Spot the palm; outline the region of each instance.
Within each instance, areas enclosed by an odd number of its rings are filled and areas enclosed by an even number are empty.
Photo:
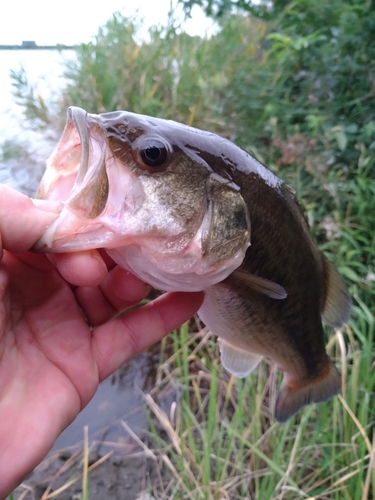
[[[52,267],[44,257],[35,256],[35,264],[43,264],[51,269],[42,271],[26,264],[10,254],[6,254],[0,269],[0,289],[6,280],[9,280],[3,303],[7,321],[1,321],[0,344],[2,362],[0,366],[0,385],[4,411],[8,410],[6,402],[11,401],[12,415],[2,421],[4,439],[11,438],[13,429],[17,429],[17,440],[10,439],[8,453],[17,453],[18,443],[27,457],[28,452],[33,453],[32,468],[42,459],[59,434],[76,416],[83,407],[93,396],[99,381],[97,366],[93,357],[90,329],[75,299],[72,289]],[[8,462],[1,460],[5,468]]]

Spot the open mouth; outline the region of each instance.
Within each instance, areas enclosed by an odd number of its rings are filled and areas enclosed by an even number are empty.
[[[95,115],[88,115],[82,108],[70,107],[67,113],[67,122],[58,146],[47,161],[47,170],[43,177],[36,198],[47,199],[52,199],[65,202],[73,212],[80,212],[82,216],[92,219],[98,217],[105,207],[108,195],[108,181],[106,173],[105,156],[107,148],[103,131]]]
[[[33,251],[42,252],[70,252],[100,248],[116,248],[128,243],[129,239],[143,230],[143,226],[134,215],[145,202],[145,194],[141,181],[128,166],[127,160],[132,162],[132,152],[126,137],[121,137],[121,145],[110,142],[111,124],[111,119],[118,123],[118,116],[111,117],[86,113],[83,109],[71,106],[68,110],[66,125],[61,138],[55,150],[47,161],[47,168],[43,177],[37,194],[38,198],[62,202],[64,207],[59,216],[52,222],[38,242],[33,246]],[[116,147],[121,149],[121,159],[116,156]]]
[[[67,121],[64,131],[57,147],[47,162],[47,169],[37,194],[38,198],[58,200],[63,202],[65,206],[59,217],[49,226],[43,236],[34,247],[33,251],[76,251],[76,240],[80,250],[83,246],[82,235],[86,232],[84,247],[89,248],[98,247],[97,232],[102,227],[101,235],[102,239],[106,231],[100,222],[95,221],[104,211],[107,203],[109,191],[109,183],[106,171],[106,157],[107,147],[104,133],[95,115],[88,115],[82,108],[70,107],[67,114]]]

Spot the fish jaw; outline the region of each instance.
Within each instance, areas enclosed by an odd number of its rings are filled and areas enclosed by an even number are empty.
[[[100,248],[105,248],[112,259],[123,268],[128,270],[155,288],[167,291],[186,291],[191,292],[204,290],[216,283],[223,280],[237,268],[243,260],[248,242],[228,259],[219,264],[208,259],[202,259],[202,228],[198,230],[194,238],[190,239],[186,242],[185,233],[174,239],[174,245],[166,252],[165,235],[140,232],[136,221],[130,215],[127,219],[127,230],[122,229],[124,221],[121,215],[114,213],[110,214],[108,209],[95,220],[90,220],[70,211],[69,206],[65,206],[60,214],[47,229],[42,237],[32,249],[36,252],[70,252]],[[180,229],[176,227],[176,234]]]
[[[107,228],[100,222],[89,221],[76,215],[69,211],[67,207],[64,207],[59,216],[50,224],[40,240],[33,246],[32,251],[44,253],[59,253],[80,251],[106,247],[112,243],[115,245],[118,238],[115,233]]]
[[[140,183],[130,171],[115,161],[109,148],[99,120],[96,115],[89,115],[81,108],[69,108],[66,126],[56,149],[47,161],[47,168],[37,193],[37,198],[59,200],[65,206],[60,214],[47,229],[40,240],[33,246],[33,251],[44,252],[70,252],[112,246],[120,246],[126,244],[131,231],[131,226],[125,233],[119,230],[119,219],[123,218],[125,212],[134,212],[143,201],[143,192]],[[116,181],[121,176],[121,189]],[[109,192],[109,181],[113,186]]]

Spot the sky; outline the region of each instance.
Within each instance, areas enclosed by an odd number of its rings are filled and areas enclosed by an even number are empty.
[[[90,0],[0,0],[0,44],[21,44],[22,40],[33,40],[39,45],[54,45],[58,43],[69,45],[87,42],[97,33],[99,26],[103,25],[111,17],[114,12],[119,11],[126,16],[137,14],[138,19],[144,18],[146,34],[149,26],[159,24],[166,24],[167,15],[172,0],[103,0],[96,2]],[[210,23],[204,16],[201,10],[197,8],[193,11],[194,19],[187,24],[187,31],[191,34],[204,34]],[[174,5],[177,0],[173,0]]]

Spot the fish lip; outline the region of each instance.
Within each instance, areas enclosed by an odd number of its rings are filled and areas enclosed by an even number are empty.
[[[86,111],[78,107],[72,106],[67,109],[67,118],[70,123],[77,129],[79,135],[81,146],[80,166],[79,167],[76,180],[80,183],[82,182],[88,169],[90,152],[90,137],[89,128],[87,124],[87,119],[88,115]]]
[[[100,221],[96,222],[86,220],[70,211],[66,206],[59,215],[53,220],[39,240],[33,246],[30,251],[37,253],[61,253],[95,249],[110,245],[114,238],[115,234],[112,229],[104,225]],[[101,245],[96,244],[100,237]]]
[[[47,240],[43,237],[38,240],[30,250],[35,253],[67,253],[90,250],[99,248],[94,241],[97,237],[102,235],[106,236],[106,241],[110,242],[114,236],[113,232],[104,226],[98,224],[98,226],[87,231],[77,233],[78,239],[70,236],[53,239],[54,234]],[[82,242],[84,238],[86,241]]]

